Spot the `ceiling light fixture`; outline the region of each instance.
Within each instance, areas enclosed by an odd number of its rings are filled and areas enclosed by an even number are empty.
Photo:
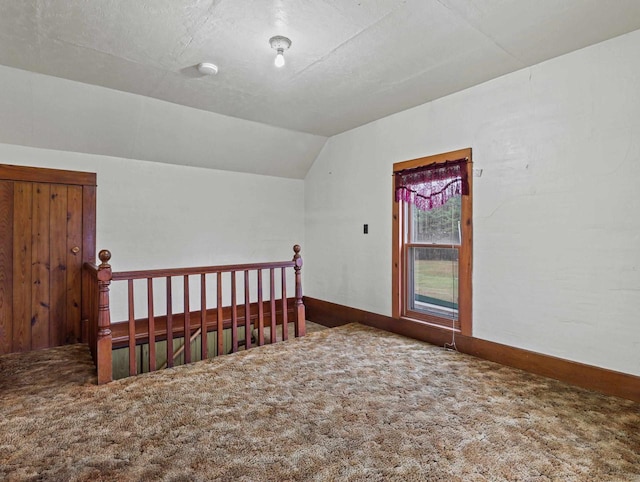
[[[204,62],[197,65],[197,68],[200,73],[204,75],[215,75],[218,73],[218,69],[217,65],[208,62]]]
[[[282,36],[273,36],[269,41],[271,48],[275,49],[277,52],[274,63],[276,67],[281,67],[285,65],[284,50],[290,48],[291,44],[291,40],[286,37]]]

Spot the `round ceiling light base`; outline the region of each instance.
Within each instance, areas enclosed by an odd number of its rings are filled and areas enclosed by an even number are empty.
[[[276,50],[285,50],[289,49],[291,45],[291,41],[289,38],[282,36],[275,36],[269,39],[270,47]]]
[[[204,75],[215,75],[218,73],[218,69],[217,65],[208,62],[204,62],[197,65],[197,68],[200,73]]]

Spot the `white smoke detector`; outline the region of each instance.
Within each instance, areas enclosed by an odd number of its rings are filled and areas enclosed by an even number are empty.
[[[212,63],[206,62],[205,63],[201,63],[197,65],[197,68],[200,73],[204,75],[216,75],[218,72],[218,66]]]

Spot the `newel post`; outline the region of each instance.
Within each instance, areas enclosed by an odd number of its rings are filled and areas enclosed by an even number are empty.
[[[107,250],[102,250],[99,254],[99,258],[102,262],[98,267],[97,280],[98,278],[98,328],[96,344],[96,360],[98,379],[98,384],[104,384],[112,381],[112,338],[109,299],[109,288],[112,278],[112,272],[111,267],[108,263],[111,257],[111,253]]]
[[[300,252],[301,249],[299,245],[293,245],[294,254],[293,261],[294,261],[295,281],[295,301],[296,311],[295,334],[296,337],[305,336],[306,332],[305,317],[305,308],[302,297],[302,292],[301,269],[303,262]]]

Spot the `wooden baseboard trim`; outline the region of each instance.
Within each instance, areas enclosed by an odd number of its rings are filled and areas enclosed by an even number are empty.
[[[460,352],[516,368],[605,394],[640,402],[640,377],[542,354],[482,339],[456,334],[456,345]],[[451,341],[451,331],[414,321],[394,318],[309,297],[304,297],[307,320],[330,327],[335,327],[349,323],[356,322],[440,346]]]

